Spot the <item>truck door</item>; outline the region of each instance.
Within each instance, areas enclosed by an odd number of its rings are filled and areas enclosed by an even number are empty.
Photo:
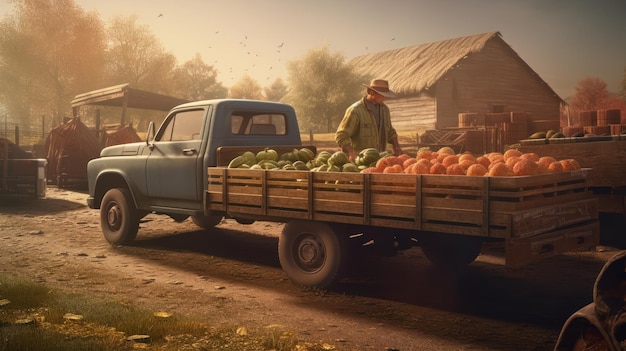
[[[201,143],[202,128],[206,112],[203,108],[176,112],[167,117],[155,138],[152,149],[148,157],[146,167],[146,181],[148,194],[152,199],[153,205],[160,206],[185,207],[190,208],[202,206],[198,179],[202,160],[199,156]],[[188,202],[190,206],[184,206],[184,202]]]

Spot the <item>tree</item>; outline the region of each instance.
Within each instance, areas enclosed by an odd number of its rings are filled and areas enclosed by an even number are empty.
[[[175,88],[171,81],[176,63],[176,59],[174,55],[165,51],[161,44],[147,26],[140,26],[136,25],[137,15],[127,17],[118,17],[114,19],[108,29],[109,45],[106,57],[106,66],[108,85],[128,83],[133,87],[167,95],[172,95]],[[137,126],[143,127],[152,116],[148,111],[137,111],[133,119]],[[122,117],[119,124],[125,124],[128,122]]]
[[[230,88],[229,96],[233,98],[246,99],[252,99],[263,100],[264,98],[261,87],[257,82],[248,75],[244,75],[242,79]]]
[[[601,79],[596,77],[588,77],[577,83],[575,94],[568,103],[573,111],[588,111],[606,108],[606,104],[610,96],[607,88],[607,84]]]
[[[277,78],[270,86],[263,89],[264,94],[267,100],[272,101],[280,101],[288,93],[288,89],[286,85],[281,78]]]
[[[172,90],[171,79],[176,63],[176,59],[174,55],[165,51],[161,44],[147,26],[140,26],[136,25],[137,15],[127,17],[118,17],[114,19],[108,29],[109,45],[106,58],[106,64],[109,83],[114,84],[128,83],[134,87],[160,93],[169,94]]]
[[[200,55],[196,54],[194,58],[186,62],[181,66],[177,67],[174,71],[173,76],[173,81],[175,88],[174,94],[179,97],[191,100],[200,100],[216,98],[222,98],[226,97],[228,93],[228,89],[224,87],[221,83],[217,82],[217,71],[211,66],[204,63]]]
[[[28,124],[31,116],[52,113],[52,124],[58,124],[70,109],[69,103],[76,94],[90,88],[99,83],[102,76],[103,58],[106,43],[103,26],[96,13],[86,13],[71,0],[16,0],[15,5],[15,15],[4,17],[0,25],[0,100],[11,114],[17,114],[22,118],[21,122]]]
[[[352,67],[345,63],[345,57],[340,53],[331,54],[327,46],[317,50],[311,50],[300,59],[288,62],[287,66],[289,78],[290,91],[285,98],[297,109],[303,131],[310,130],[317,132],[333,132],[340,122],[347,107],[358,99],[363,90],[361,84],[366,80],[356,73]]]

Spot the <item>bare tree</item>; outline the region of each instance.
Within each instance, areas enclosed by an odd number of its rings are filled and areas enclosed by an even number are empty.
[[[294,105],[298,113],[302,131],[327,132],[333,132],[341,120],[347,107],[358,99],[363,90],[361,83],[365,82],[364,78],[357,74],[352,67],[345,63],[345,57],[340,53],[331,54],[327,46],[317,50],[311,50],[300,59],[292,61],[287,64],[289,79],[290,91],[284,99]]]
[[[244,75],[243,78],[230,88],[229,96],[233,98],[248,99],[252,99],[263,100],[264,98],[261,87],[257,82],[248,75]]]

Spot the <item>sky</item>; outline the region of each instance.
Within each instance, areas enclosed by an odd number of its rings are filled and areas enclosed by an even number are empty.
[[[488,32],[499,31],[502,37],[534,71],[563,98],[573,95],[577,82],[588,77],[598,77],[606,82],[610,92],[619,93],[626,68],[626,0],[334,0],[75,0],[77,5],[87,11],[96,11],[107,25],[115,17],[137,15],[137,25],[147,26],[160,41],[165,51],[174,53],[180,65],[199,54],[204,61],[218,70],[218,80],[228,88],[247,74],[263,86],[268,86],[278,77],[288,83],[286,63],[303,57],[310,51],[328,47],[331,53],[340,53],[348,60],[360,55]],[[9,0],[0,0],[0,17],[13,8]]]

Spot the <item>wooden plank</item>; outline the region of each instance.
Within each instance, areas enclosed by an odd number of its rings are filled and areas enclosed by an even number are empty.
[[[559,144],[527,145],[522,145],[519,149],[523,152],[533,152],[542,155],[548,155],[560,159],[574,158],[578,161],[582,167],[592,169],[588,179],[590,187],[622,187],[626,186],[626,164],[624,161],[626,158],[626,140],[613,141],[574,142]]]
[[[531,176],[502,180],[496,177],[438,176],[429,175],[329,173],[315,172],[223,169],[219,171],[209,168],[209,189],[206,196],[207,206],[213,210],[221,210],[231,213],[255,214],[277,217],[296,212],[298,217],[284,216],[285,219],[297,218],[398,228],[428,230],[506,239],[524,237],[597,218],[597,204],[586,189],[585,172],[567,172],[563,174]]]
[[[362,208],[359,202],[337,201],[330,201],[315,199],[314,201],[315,213],[321,212],[343,214],[349,213],[350,214],[358,214],[362,215]]]

